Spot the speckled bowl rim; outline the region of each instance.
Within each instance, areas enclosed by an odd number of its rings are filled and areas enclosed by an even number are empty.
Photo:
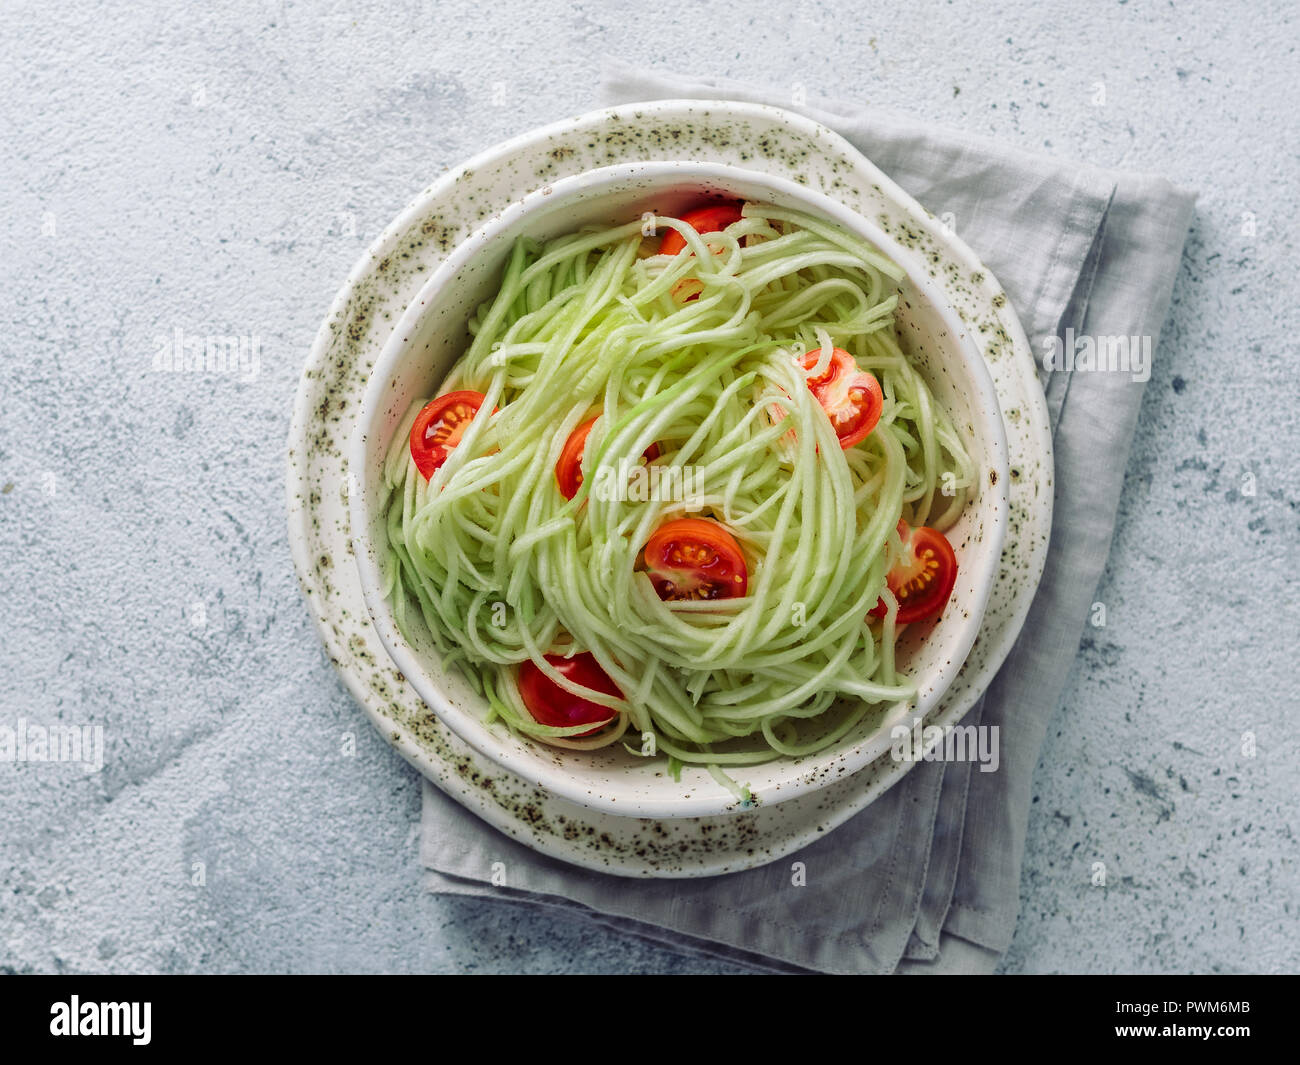
[[[382,296],[367,284],[398,260],[431,270],[456,234],[437,211],[440,195],[487,218],[491,205],[463,206],[486,192],[474,182],[479,168],[496,167],[493,176],[531,166],[526,179],[514,173],[520,195],[541,178],[605,162],[650,156],[724,158],[793,176],[853,205],[874,203],[882,227],[926,247],[954,290],[966,289],[981,313],[973,318],[1003,403],[1012,461],[1011,522],[999,580],[980,637],[958,680],[962,692],[936,713],[935,723],[952,723],[970,709],[1009,652],[1031,606],[1050,540],[1053,481],[1051,436],[1045,401],[1028,341],[1001,287],[973,253],[842,137],[806,117],[766,105],[720,100],[665,100],[601,109],[530,131],[478,154],[425,189],[369,247],[338,292],[314,341],[295,400],[289,439],[287,494],[291,552],[305,599],[329,658],[378,731],[435,786],[512,839],[552,857],[595,871],[640,878],[714,876],[762,865],[797,851],[840,825],[901,780],[913,763],[883,759],[809,801],[798,799],[729,819],[725,830],[711,818],[669,822],[609,816],[582,809],[485,766],[430,714],[403,720],[403,701],[423,704],[393,667],[373,655],[377,642],[358,599],[334,582],[332,549],[347,553],[346,470],[339,469],[340,439],[348,436],[349,379],[367,375],[373,363],[363,349],[369,332],[391,319]],[[449,196],[461,181],[470,195]],[[472,216],[460,229],[466,234],[477,224]]]
[[[740,184],[761,190],[761,198],[804,210],[864,239],[905,270],[919,305],[926,304],[943,324],[934,336],[933,373],[950,375],[970,398],[971,416],[988,448],[973,456],[981,483],[975,507],[980,536],[968,549],[959,543],[961,588],[926,641],[942,640],[937,660],[927,670],[908,675],[917,688],[917,697],[892,704],[875,727],[815,755],[764,764],[759,784],[752,769],[737,775],[751,784],[759,801],[775,805],[816,791],[834,782],[837,767],[854,774],[891,748],[890,726],[928,716],[951,685],[975,640],[998,565],[1007,522],[1007,444],[996,391],[981,352],[921,258],[883,232],[876,224],[819,192],[779,176],[714,162],[655,160],[614,164],[548,182],[505,207],[454,247],[422,287],[396,324],[371,373],[347,455],[349,472],[359,479],[380,472],[366,456],[391,407],[392,379],[412,353],[442,289],[462,277],[478,256],[541,212],[552,214],[643,181],[649,185],[706,183],[733,189]],[[688,788],[664,772],[648,781],[636,766],[635,788],[622,780],[625,771],[614,767],[593,777],[571,773],[568,763],[583,760],[583,753],[539,748],[481,720],[488,706],[463,706],[443,690],[435,663],[424,658],[400,631],[391,602],[384,596],[388,581],[380,560],[388,545],[374,545],[368,533],[378,520],[366,502],[377,494],[354,480],[349,502],[354,555],[371,621],[390,656],[432,710],[466,742],[500,766],[564,799],[613,815],[642,817],[709,817],[736,813],[748,807],[710,777],[702,776]]]

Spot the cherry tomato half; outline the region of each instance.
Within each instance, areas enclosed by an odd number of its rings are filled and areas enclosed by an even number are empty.
[[[475,391],[463,390],[449,393],[431,400],[420,412],[412,427],[409,440],[411,454],[422,476],[428,480],[446,460],[457,445],[485,399],[483,394]]]
[[[943,534],[929,527],[911,528],[900,520],[899,531],[903,541],[903,556],[887,574],[887,584],[899,602],[897,624],[905,624],[925,619],[939,613],[946,604],[955,584],[957,573],[957,561],[950,543]],[[881,599],[869,613],[875,617],[884,617],[888,609]]]
[[[587,439],[598,415],[577,427],[569,437],[556,464],[555,475],[559,490],[566,499],[573,499],[583,482],[582,464]],[[648,462],[658,458],[661,452],[657,444],[652,444],[644,453],[644,457]]]
[[[713,205],[686,212],[681,215],[681,220],[688,223],[700,234],[721,231],[741,219],[741,203],[733,202]],[[675,255],[687,246],[685,238],[675,230],[669,230],[662,239],[660,247],[660,254]]]
[[[686,277],[679,280],[674,284],[669,294],[675,304],[682,305],[697,300],[704,289],[703,283],[697,278]]]
[[[520,665],[518,681],[520,694],[528,711],[540,724],[557,727],[606,722],[618,712],[567,691],[543,673],[530,658]],[[589,651],[568,658],[551,654],[544,655],[545,661],[569,681],[602,694],[622,698],[622,693]],[[587,736],[599,731],[598,727],[576,735]]]
[[[821,349],[814,349],[803,356],[801,362],[807,377],[809,387],[831,420],[842,448],[846,450],[865,439],[878,424],[883,407],[883,393],[878,381],[871,373],[860,370],[851,354],[836,347],[824,372],[815,376],[811,375],[821,357]]]
[[[645,545],[644,554],[647,571],[659,597],[664,601],[725,599],[746,596],[748,573],[744,556],[735,538],[720,524],[699,518],[683,518],[667,522],[654,532]]]

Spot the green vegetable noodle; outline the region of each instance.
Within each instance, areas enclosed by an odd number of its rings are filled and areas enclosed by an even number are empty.
[[[686,246],[670,255],[635,222],[514,245],[496,295],[471,319],[471,342],[439,392],[482,393],[481,403],[421,465],[411,433],[429,399],[413,403],[386,459],[387,592],[404,632],[418,611],[447,662],[456,664],[491,705],[490,719],[547,744],[585,751],[621,742],[631,756],[663,758],[666,771],[704,767],[741,797],[748,795],[727,772],[769,760],[813,754],[852,732],[872,709],[916,694],[893,662],[908,586],[889,575],[904,561],[908,527],[949,528],[963,507],[976,473],[960,437],[899,345],[894,317],[902,271],[867,243],[825,221],[790,210],[748,202],[724,229],[700,233],[685,219],[655,217],[659,233],[680,233]],[[684,517],[709,523],[743,555],[744,593],[708,584],[709,548],[690,557],[705,567],[678,585],[656,570],[648,543],[659,528]],[[870,381],[880,399],[875,427],[850,446],[827,396],[846,404],[866,393],[815,385],[839,366]],[[522,663],[541,683],[594,709],[576,724],[543,723],[521,693]],[[566,678],[555,662],[588,651],[621,697]],[[579,460],[569,439],[594,417]],[[568,460],[576,488],[568,499],[560,478]]]

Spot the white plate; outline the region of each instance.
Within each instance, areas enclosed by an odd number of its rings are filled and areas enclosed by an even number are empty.
[[[433,184],[389,226],[353,271],[316,338],[297,396],[290,439],[289,470],[290,539],[299,578],[331,658],[377,728],[434,784],[504,832],[539,851],[582,866],[627,876],[674,877],[713,875],[759,865],[791,853],[847,819],[900,779],[913,763],[883,755],[869,766],[809,796],[722,817],[657,820],[600,814],[544,792],[477,753],[437,720],[392,664],[370,623],[350,554],[344,455],[369,373],[397,318],[446,254],[487,218],[533,190],[563,176],[618,162],[659,158],[720,161],[791,178],[833,196],[930,260],[931,272],[983,350],[1005,416],[1010,473],[1008,534],[982,631],[958,676],[926,723],[953,724],[971,707],[1014,643],[1041,575],[1051,525],[1052,465],[1047,413],[1027,340],[1003,292],[975,256],[839,136],[803,117],[761,105],[699,101],[664,101],[595,112],[524,135],[479,155]]]
[[[891,748],[891,728],[929,715],[958,673],[978,634],[987,597],[998,572],[1007,518],[1008,463],[1003,423],[991,377],[969,327],[946,305],[925,260],[834,199],[774,175],[707,162],[641,162],[598,169],[550,183],[518,201],[457,248],[425,284],[394,328],[361,402],[357,428],[348,457],[353,542],[364,597],[376,630],[390,657],[444,724],[496,764],[580,805],[624,817],[709,817],[811,794],[840,776],[857,772]],[[483,722],[489,705],[459,670],[444,668],[438,646],[417,610],[403,633],[388,593],[393,577],[388,539],[388,490],[384,473],[395,433],[403,426],[412,402],[442,391],[442,380],[469,340],[464,323],[498,289],[505,262],[518,237],[550,238],[591,224],[610,225],[645,213],[681,211],[664,199],[697,202],[709,194],[806,211],[864,239],[902,269],[895,322],[901,341],[949,418],[972,429],[964,435],[977,478],[958,521],[946,533],[958,557],[957,581],[939,621],[909,628],[897,646],[896,667],[916,685],[916,696],[878,706],[836,743],[803,758],[784,758],[736,769],[732,774],[753,796],[744,803],[701,767],[687,767],[677,781],[666,769],[666,760],[635,757],[617,743],[597,751],[570,752]]]

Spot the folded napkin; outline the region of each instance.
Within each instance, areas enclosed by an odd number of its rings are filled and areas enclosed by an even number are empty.
[[[421,853],[427,887],[434,892],[501,897],[578,913],[595,924],[705,957],[724,959],[760,970],[850,973],[991,972],[1010,943],[1016,921],[1032,776],[1049,719],[1066,680],[1109,549],[1123,476],[1144,384],[1130,373],[1040,369],[1053,426],[1056,468],[1055,516],[1045,573],[1021,636],[1000,672],[965,721],[1000,727],[1001,761],[997,772],[971,772],[971,762],[919,762],[896,786],[824,839],[794,855],[808,869],[806,886],[790,891],[790,860],[727,876],[689,881],[633,881],[579,870],[509,840],[428,784],[424,784]],[[1022,321],[1039,365],[1054,336],[1159,336],[1193,209],[1194,196],[1157,177],[1102,170],[1025,152],[868,106],[792,107],[840,133],[922,204],[950,222],[1001,282]],[[646,72],[610,63],[603,72],[603,98],[610,104],[673,98],[730,99],[790,106],[788,99],[740,84]],[[492,862],[505,860],[510,871],[510,888],[490,884]]]

